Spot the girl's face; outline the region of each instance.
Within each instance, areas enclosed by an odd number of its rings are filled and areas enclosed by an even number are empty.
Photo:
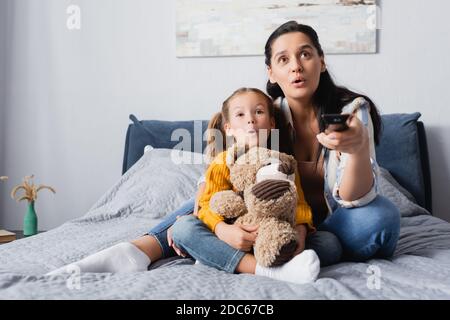
[[[301,32],[292,32],[279,36],[272,44],[272,50],[271,65],[268,69],[269,78],[271,83],[277,83],[281,88],[284,94],[287,98],[308,101],[312,98],[319,85],[320,78],[320,74],[326,70],[324,57],[319,55],[317,50],[307,35]]]
[[[264,97],[257,93],[252,92],[248,92],[239,94],[231,99],[229,103],[228,113],[229,119],[224,125],[227,136],[233,136],[238,144],[248,144],[251,146],[256,146],[259,142],[259,133],[263,130],[267,130],[267,137],[269,134],[271,129],[275,129],[275,120],[270,115],[267,103]]]

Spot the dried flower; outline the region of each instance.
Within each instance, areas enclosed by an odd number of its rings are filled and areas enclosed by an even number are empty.
[[[43,189],[47,189],[53,192],[53,193],[57,193],[56,192],[51,186],[41,185],[37,186],[33,183],[29,181],[34,178],[34,175],[30,175],[32,176],[28,176],[24,177],[23,182],[22,184],[15,187],[13,189],[11,193],[11,198],[16,199],[16,193],[21,189],[25,190],[25,195],[16,200],[18,201],[26,200],[29,202],[35,201],[37,199],[37,195],[39,191]]]

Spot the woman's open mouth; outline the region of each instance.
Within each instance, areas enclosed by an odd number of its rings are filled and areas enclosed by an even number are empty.
[[[305,86],[305,84],[306,80],[303,78],[297,78],[291,82],[292,86],[294,86],[296,88],[301,88]]]

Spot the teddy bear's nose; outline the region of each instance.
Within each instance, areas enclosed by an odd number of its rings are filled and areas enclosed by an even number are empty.
[[[284,163],[279,164],[278,170],[283,173],[287,175],[290,175],[294,173],[294,169],[292,165],[291,164],[287,162],[282,162]]]
[[[278,180],[272,180],[264,180],[258,183],[252,187],[252,192],[258,199],[263,200],[269,200],[276,199],[280,197],[290,188],[290,184],[288,181]]]

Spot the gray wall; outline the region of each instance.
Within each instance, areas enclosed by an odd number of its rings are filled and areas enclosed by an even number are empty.
[[[37,183],[50,184],[58,190],[55,196],[43,190],[36,206],[41,229],[53,228],[68,220],[84,214],[99,197],[120,177],[125,134],[130,112],[142,119],[207,119],[219,108],[221,101],[239,86],[253,86],[264,88],[266,78],[263,56],[245,57],[177,59],[175,55],[175,1],[61,0],[0,0],[1,6],[9,5],[8,30],[0,52],[0,58],[5,59],[6,79],[1,85],[6,103],[2,105],[0,174],[9,174],[12,180],[0,187],[0,227],[20,230],[26,203],[14,203],[6,192],[26,174],[35,173]],[[450,51],[448,15],[450,2],[442,0],[384,0],[382,4],[382,21],[379,40],[379,53],[371,55],[336,55],[327,57],[328,64],[337,81],[372,97],[384,113],[421,111],[427,128],[431,158],[435,215],[450,221],[448,186],[450,175],[450,120],[445,112],[450,97],[447,78],[450,71]],[[79,4],[82,11],[81,31],[69,31],[66,27],[66,9],[69,4]],[[2,33],[5,24],[2,18]]]

